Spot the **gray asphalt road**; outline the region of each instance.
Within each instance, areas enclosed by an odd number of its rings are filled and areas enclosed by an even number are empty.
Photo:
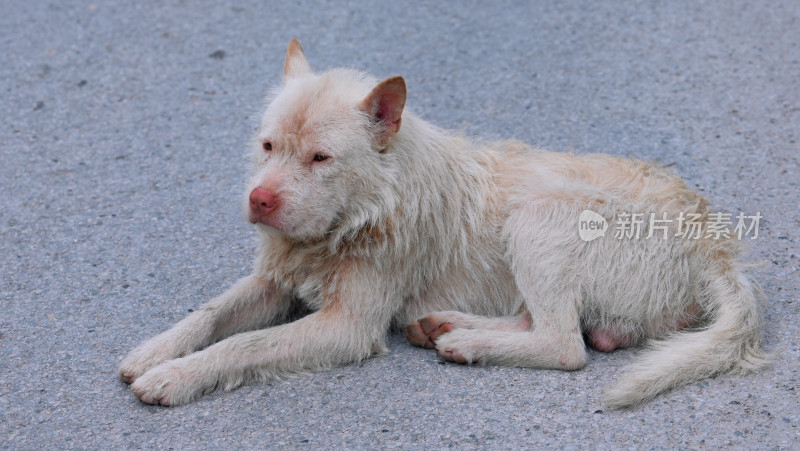
[[[793,1],[560,2],[424,3],[358,1],[342,6],[333,2],[150,2],[6,1],[0,15],[0,298],[0,448],[40,448],[404,447],[710,448],[800,448],[798,280],[800,73],[800,3]],[[555,150],[600,151],[668,163],[722,210],[764,215],[751,259],[765,263],[753,272],[767,293],[765,346],[777,356],[774,366],[754,376],[714,378],[674,392],[634,411],[604,412],[599,395],[637,351],[592,354],[588,368],[570,373],[501,368],[473,368],[439,363],[433,353],[407,346],[401,336],[392,337],[391,355],[332,371],[207,396],[192,405],[170,409],[142,405],[116,377],[117,362],[138,342],[165,329],[248,272],[256,238],[239,211],[245,164],[243,156],[264,92],[279,81],[286,43],[298,36],[314,68],[349,65],[380,76],[404,75],[410,91],[407,106],[436,124],[487,137],[517,138]]]

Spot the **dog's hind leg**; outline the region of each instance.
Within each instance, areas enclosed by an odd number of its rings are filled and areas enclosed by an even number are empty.
[[[562,293],[553,295],[547,303],[525,301],[532,321],[529,330],[470,329],[457,328],[438,336],[434,341],[437,350],[442,359],[463,363],[497,364],[511,366],[552,369],[573,370],[582,368],[586,364],[587,358],[585,344],[579,326],[575,293]]]
[[[531,323],[531,317],[523,308],[519,314],[513,317],[488,317],[452,311],[444,311],[429,314],[413,322],[406,327],[407,340],[413,345],[431,349],[435,347],[434,341],[440,336],[457,328],[508,331],[526,331],[530,329]]]
[[[588,359],[580,324],[581,290],[572,273],[573,267],[568,260],[574,253],[573,248],[577,239],[574,229],[574,219],[570,205],[552,206],[542,202],[533,202],[517,209],[508,219],[505,228],[508,238],[507,254],[515,281],[531,321],[528,330],[500,330],[456,328],[434,340],[437,351],[445,359],[463,363],[481,362],[515,366],[572,370],[582,368]]]

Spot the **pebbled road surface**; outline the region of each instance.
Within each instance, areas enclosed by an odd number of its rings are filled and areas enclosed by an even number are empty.
[[[800,3],[792,1],[557,2],[467,2],[458,6],[437,2],[240,2],[49,1],[4,1],[0,18],[0,391],[0,447],[5,448],[334,448],[694,448],[800,448],[799,255]],[[409,347],[401,335],[391,337],[391,355],[340,369],[207,396],[188,406],[170,409],[141,405],[116,375],[117,362],[140,341],[162,331],[248,272],[256,240],[239,209],[246,165],[243,156],[265,91],[280,80],[285,47],[291,37],[299,37],[314,68],[342,65],[365,69],[380,77],[403,74],[410,90],[407,106],[438,125],[489,138],[518,138],[550,149],[581,152],[602,151],[670,164],[720,210],[764,215],[751,257],[764,264],[753,271],[767,293],[765,341],[776,358],[773,367],[749,377],[720,377],[680,389],[634,411],[604,412],[599,394],[637,354],[635,350],[604,355],[592,351],[588,368],[572,373],[442,365],[432,352]]]

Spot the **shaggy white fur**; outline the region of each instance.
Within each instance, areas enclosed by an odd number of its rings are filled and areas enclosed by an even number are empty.
[[[578,216],[588,208],[611,222],[621,213],[657,214],[659,218],[691,213],[708,218],[707,203],[672,172],[640,161],[601,155],[554,154],[517,142],[477,143],[436,128],[405,110],[406,88],[402,77],[379,82],[358,71],[339,69],[313,74],[297,40],[289,43],[282,85],[272,94],[253,146],[254,174],[244,197],[245,212],[258,229],[260,241],[253,273],[164,333],[142,344],[123,360],[119,373],[143,402],[182,405],[219,386],[229,390],[249,381],[266,380],[292,373],[322,370],[385,352],[385,335],[391,326],[406,328],[410,343],[436,349],[444,359],[460,362],[574,370],[586,365],[586,343],[604,352],[649,341],[648,350],[604,396],[609,407],[633,406],[683,384],[723,372],[755,370],[764,364],[756,290],[742,272],[735,239],[681,238],[676,220],[663,236],[617,239],[611,233],[589,242],[579,239]],[[298,304],[314,312],[287,324]]]

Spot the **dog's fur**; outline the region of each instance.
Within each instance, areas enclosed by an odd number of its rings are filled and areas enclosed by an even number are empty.
[[[406,327],[410,343],[436,349],[442,358],[458,362],[576,370],[587,364],[586,343],[604,352],[649,341],[648,349],[604,396],[608,407],[634,406],[672,388],[720,373],[750,371],[764,365],[756,288],[742,273],[737,240],[679,238],[617,239],[611,234],[587,243],[578,238],[578,215],[588,208],[610,220],[622,212],[708,215],[705,201],[672,172],[640,161],[598,154],[576,155],[546,152],[517,142],[476,143],[439,129],[404,110],[407,88],[399,76],[380,83],[361,72],[339,68],[315,75],[295,39],[287,51],[283,84],[273,93],[254,143],[253,161],[255,172],[245,196],[245,209],[260,235],[254,272],[162,334],[142,344],[121,362],[120,375],[143,402],[167,405],[185,404],[218,387],[232,389],[249,381],[263,381],[291,373],[322,370],[386,352],[385,337],[391,326]],[[314,312],[286,324],[300,305]]]

